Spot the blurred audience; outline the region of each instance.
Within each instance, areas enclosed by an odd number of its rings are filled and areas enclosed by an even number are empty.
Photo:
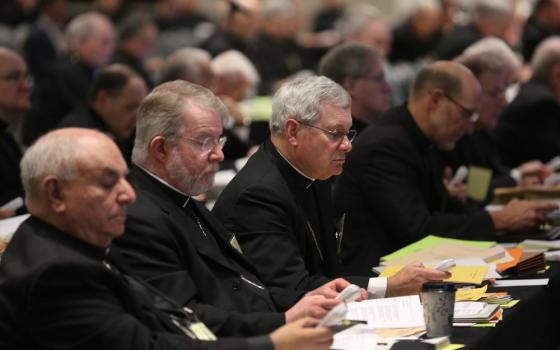
[[[560,0],[536,0],[533,11],[530,17],[527,21],[523,29],[522,38],[522,49],[523,57],[526,62],[530,62],[534,51],[541,41],[552,35],[560,35]]]

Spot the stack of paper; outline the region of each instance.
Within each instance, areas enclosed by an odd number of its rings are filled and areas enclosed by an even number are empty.
[[[423,315],[423,309],[418,295],[389,298],[366,300],[361,302],[356,302],[348,303],[348,308],[346,316],[349,320],[367,321],[368,327],[377,328],[410,328],[425,327]]]
[[[507,275],[523,275],[535,273],[542,270],[546,269],[545,257],[542,252],[525,252],[521,257],[516,265],[509,268],[501,272]]]
[[[495,319],[500,310],[500,306],[497,304],[490,304],[483,302],[455,302],[454,316],[453,323],[472,323],[489,322]]]
[[[486,276],[489,269],[488,264],[483,266],[456,266],[450,269],[451,277],[445,280],[447,282],[462,283],[481,284]],[[396,274],[403,266],[388,266],[381,272],[380,277],[390,277]],[[429,265],[426,266],[430,267]]]

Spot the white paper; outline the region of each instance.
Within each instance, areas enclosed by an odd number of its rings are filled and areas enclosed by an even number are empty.
[[[498,280],[492,285],[495,287],[506,287],[527,286],[540,286],[547,285],[549,281],[548,277],[543,279],[531,279],[509,280]]]
[[[0,208],[0,210],[6,210],[15,211],[19,209],[24,206],[24,201],[22,197],[17,197],[2,205]]]
[[[26,220],[30,215],[28,214],[24,214],[22,215],[16,216],[9,218],[0,220],[0,241],[5,242],[9,241],[22,222]]]
[[[370,350],[374,350],[378,349],[377,345],[378,341],[383,341],[380,337],[375,334],[373,328],[362,324],[347,329],[334,335],[334,340],[331,349],[352,350],[362,350],[366,349]]]
[[[525,239],[521,244],[524,248],[528,248],[547,249],[560,249],[560,240],[553,240],[551,241],[541,240]]]
[[[235,177],[236,173],[234,170],[229,169],[227,170],[222,170],[215,173],[214,184],[214,186],[219,188],[223,188]]]
[[[367,300],[360,302],[348,303],[347,319],[356,320],[367,321],[369,327],[378,328],[414,328],[419,327],[424,328],[425,326],[423,315],[423,311],[418,294],[411,296]]]
[[[479,314],[485,308],[486,304],[485,302],[456,302],[454,309],[454,318],[466,318],[471,316],[475,316]]]

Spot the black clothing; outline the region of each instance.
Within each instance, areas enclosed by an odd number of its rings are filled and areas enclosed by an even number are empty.
[[[335,256],[335,222],[331,208],[330,181],[312,181],[297,172],[279,153],[270,140],[267,140],[223,191],[214,206],[213,211],[227,229],[235,233],[244,253],[253,263],[258,272],[258,277],[268,285],[307,291],[314,289],[329,281],[326,276],[332,275],[336,263]],[[365,277],[357,277],[354,282],[362,286],[368,285]]]
[[[79,59],[76,55],[64,55],[54,61],[52,66],[45,72],[45,76],[38,84],[33,92],[31,97],[32,103],[32,108],[24,121],[22,133],[22,139],[24,144],[29,145],[44,133],[56,128],[63,117],[75,108],[86,104],[86,96],[93,78],[94,70],[83,63]]]
[[[494,238],[492,222],[489,215],[483,210],[467,213],[463,205],[449,197],[443,185],[442,174],[434,171],[433,146],[420,130],[406,106],[400,106],[387,111],[380,121],[368,127],[357,139],[347,159],[344,172],[339,177],[335,189],[335,207],[337,216],[346,215],[340,254],[345,273],[368,273],[372,266],[376,266],[380,257],[426,236],[431,234],[450,237],[458,237],[472,239],[490,239]]]
[[[560,30],[556,30],[548,29],[544,27],[536,20],[534,16],[531,16],[527,21],[523,29],[521,38],[522,42],[522,51],[523,57],[525,62],[530,62],[533,54],[538,45],[545,39],[551,36],[556,35],[560,35]]]
[[[424,39],[425,38],[418,38],[413,31],[413,30],[408,22],[407,22],[393,30],[393,39],[389,59],[392,63],[403,62],[414,62],[432,55],[441,37],[441,33],[439,32],[435,33],[432,37]]]
[[[149,91],[155,86],[149,74],[145,69],[141,61],[138,60],[122,51],[117,51],[112,59],[113,63],[118,63],[123,64],[134,70],[145,82]]]
[[[129,274],[116,248],[105,249],[88,244],[32,216],[20,226],[2,257],[0,268],[0,311],[3,316],[0,320],[0,349],[74,349],[78,350],[99,349],[238,349],[248,347],[271,349],[273,345],[261,343],[265,338],[255,338],[250,340],[236,339],[226,339],[213,342],[200,342],[189,338],[171,321],[171,314],[177,315],[182,313],[170,301]]]
[[[503,163],[508,166],[515,167],[525,162],[537,159],[545,163],[554,157],[560,154],[560,104],[552,91],[546,83],[535,80],[532,80],[522,86],[516,98],[507,106],[502,115],[495,130],[496,141]]]
[[[473,24],[471,24],[464,26],[457,26],[449,33],[442,37],[442,39],[437,43],[435,57],[441,60],[451,60],[461,54],[467,47],[483,38],[482,34],[478,30]]]
[[[22,155],[22,153],[14,138],[12,133],[9,128],[4,122],[0,121],[0,206],[17,197],[23,197],[24,193],[20,177],[20,169],[19,165]]]
[[[130,181],[137,193],[137,201],[129,208],[125,235],[115,241],[136,273],[152,285],[179,303],[194,310],[205,323],[219,336],[251,335],[267,333],[285,323],[284,315],[278,312],[292,306],[302,295],[287,291],[279,297],[291,296],[289,302],[276,297],[255,276],[254,268],[244,256],[234,249],[230,243],[230,235],[203,205],[166,186],[140,168],[132,167]]]

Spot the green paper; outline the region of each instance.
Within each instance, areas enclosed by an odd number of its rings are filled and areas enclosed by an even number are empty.
[[[388,261],[397,258],[429,248],[449,242],[455,242],[466,245],[484,248],[490,248],[495,246],[496,242],[488,241],[474,241],[455,239],[447,238],[431,235],[430,235],[416,242],[402,248],[392,253],[381,258],[381,260]]]
[[[488,322],[489,323],[477,323],[473,325],[473,327],[478,328],[492,328],[496,326],[496,323],[492,323]]]
[[[477,201],[482,201],[486,200],[487,196],[488,190],[492,176],[492,172],[490,169],[479,167],[474,166],[470,166],[469,169],[467,181],[467,197]]]

